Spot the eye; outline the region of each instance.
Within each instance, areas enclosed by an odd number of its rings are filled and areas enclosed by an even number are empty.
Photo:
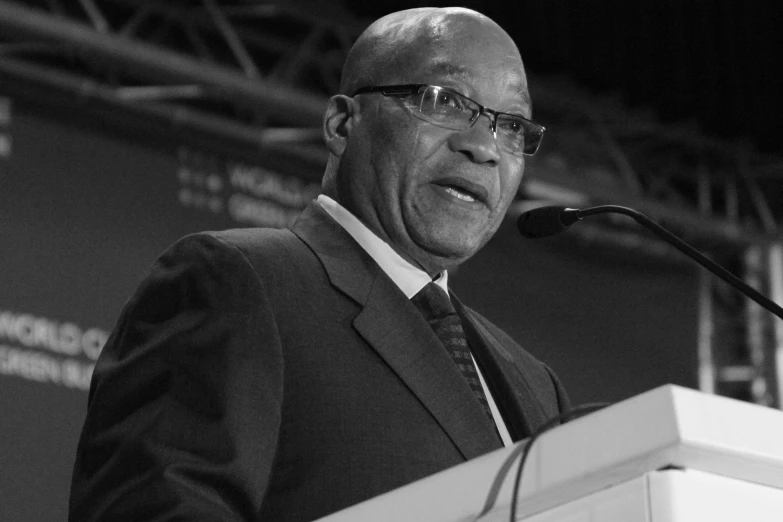
[[[440,90],[437,95],[436,102],[435,101],[437,107],[442,110],[457,111],[470,111],[469,102],[466,98],[455,93],[443,90]]]
[[[504,117],[499,117],[497,124],[497,128],[499,132],[501,132],[512,135],[524,136],[525,132],[525,126],[523,121],[516,118]]]

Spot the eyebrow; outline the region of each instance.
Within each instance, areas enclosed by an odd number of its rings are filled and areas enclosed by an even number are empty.
[[[447,62],[436,62],[433,67],[433,72],[442,74],[449,77],[464,80],[469,80],[471,76],[467,68],[463,66]],[[520,85],[517,89],[517,93],[525,104],[529,107],[532,107],[532,101],[526,88]]]

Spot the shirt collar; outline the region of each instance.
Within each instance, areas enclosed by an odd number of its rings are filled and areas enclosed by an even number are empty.
[[[403,292],[407,298],[411,298],[430,282],[434,282],[448,294],[448,288],[447,284],[448,274],[446,270],[442,271],[435,280],[432,280],[426,272],[406,261],[385,242],[364,225],[361,221],[336,201],[322,193],[317,199],[318,204],[349,233]]]

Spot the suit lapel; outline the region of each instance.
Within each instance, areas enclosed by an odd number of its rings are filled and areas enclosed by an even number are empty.
[[[316,203],[307,208],[292,229],[313,251],[323,264],[333,286],[348,295],[363,307],[353,322],[354,328],[386,362],[442,427],[467,460],[501,447],[492,425],[482,411],[471,391],[430,327],[415,307],[363,249]]]
[[[513,440],[517,441],[529,437],[533,431],[546,421],[548,417],[542,406],[541,402],[529,383],[534,381],[533,377],[525,374],[530,369],[516,363],[507,349],[490,331],[477,321],[471,312],[452,294],[452,299],[462,320],[468,341],[498,408],[501,412]]]

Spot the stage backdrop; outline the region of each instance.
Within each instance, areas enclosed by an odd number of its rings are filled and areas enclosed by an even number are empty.
[[[142,138],[103,125],[99,119],[69,117],[67,109],[53,116],[49,109],[0,95],[0,415],[0,521],[65,521],[71,467],[85,409],[91,370],[122,306],[156,256],[179,237],[194,231],[242,226],[286,227],[318,192],[316,180],[258,166],[223,149],[183,141]],[[538,242],[522,240],[508,221],[486,249],[452,274],[452,286],[466,303],[488,316],[558,372],[576,402],[623,399],[665,382],[695,386],[696,272],[687,265],[619,247],[611,247],[570,234]]]

